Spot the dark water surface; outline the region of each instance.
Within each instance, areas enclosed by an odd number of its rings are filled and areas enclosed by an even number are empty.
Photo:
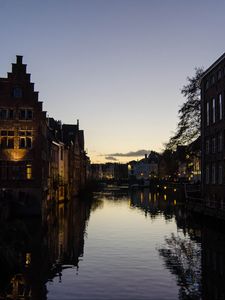
[[[65,300],[84,299],[121,299],[134,300],[150,299],[155,300],[174,299],[224,299],[225,262],[224,258],[225,252],[224,232],[221,223],[217,226],[206,221],[192,216],[186,211],[184,203],[179,198],[175,190],[168,194],[148,191],[148,189],[130,192],[126,191],[116,191],[112,189],[107,189],[94,195],[92,202],[87,201],[78,201],[74,208],[62,206],[59,215],[60,221],[57,228],[53,219],[50,223],[45,243],[48,247],[51,262],[58,261],[53,266],[45,261],[45,255],[38,253],[43,247],[43,241],[40,248],[35,248],[37,253],[30,253],[36,263],[28,265],[22,273],[29,286],[29,295],[33,295],[31,299]]]

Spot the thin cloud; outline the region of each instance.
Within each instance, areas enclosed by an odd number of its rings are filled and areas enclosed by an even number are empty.
[[[140,157],[146,155],[144,154],[148,154],[152,151],[151,150],[147,150],[141,149],[143,150],[132,151],[125,153],[112,153],[107,156],[110,157]]]
[[[105,156],[105,159],[108,160],[114,161],[118,161],[115,157],[111,156]]]

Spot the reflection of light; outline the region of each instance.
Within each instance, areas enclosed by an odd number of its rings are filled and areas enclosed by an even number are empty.
[[[174,189],[174,193],[175,192],[178,190]]]
[[[164,186],[164,190],[168,189],[167,188],[167,186]]]
[[[178,204],[177,203],[176,199],[175,201],[174,199],[174,205]]]
[[[156,202],[157,196],[156,198],[156,194],[154,194],[154,202]]]
[[[159,185],[157,185],[157,188],[159,188]]]
[[[168,195],[164,194],[164,200],[167,200],[167,196]]]
[[[31,253],[26,253],[26,260],[25,263],[27,267],[31,262]]]
[[[149,193],[149,201],[151,201],[151,193]]]
[[[141,192],[141,202],[143,202],[144,198],[143,192]]]

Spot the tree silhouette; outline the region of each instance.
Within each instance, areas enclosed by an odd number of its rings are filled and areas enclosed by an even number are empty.
[[[189,299],[194,300],[201,300],[201,253],[200,246],[188,238],[181,238],[180,236],[176,236],[172,233],[170,237],[165,237],[165,244],[163,248],[158,249],[160,256],[163,257],[166,266],[170,271],[174,275],[177,277],[177,283],[180,288],[179,293],[179,299],[185,300]]]
[[[166,145],[166,149],[175,149],[177,145],[185,145],[189,144],[199,137],[200,133],[201,106],[200,101],[200,84],[201,78],[203,74],[203,68],[195,68],[195,75],[192,77],[187,77],[188,82],[186,86],[185,84],[181,90],[181,92],[186,99],[186,100],[181,107],[178,112],[179,120],[176,131],[169,141]]]

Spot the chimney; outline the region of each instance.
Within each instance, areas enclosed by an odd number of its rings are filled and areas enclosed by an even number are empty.
[[[79,130],[79,119],[77,119],[77,126]]]
[[[17,55],[16,58],[16,64],[22,64],[22,62],[23,56]]]
[[[147,154],[145,154],[145,158],[147,161]]]

